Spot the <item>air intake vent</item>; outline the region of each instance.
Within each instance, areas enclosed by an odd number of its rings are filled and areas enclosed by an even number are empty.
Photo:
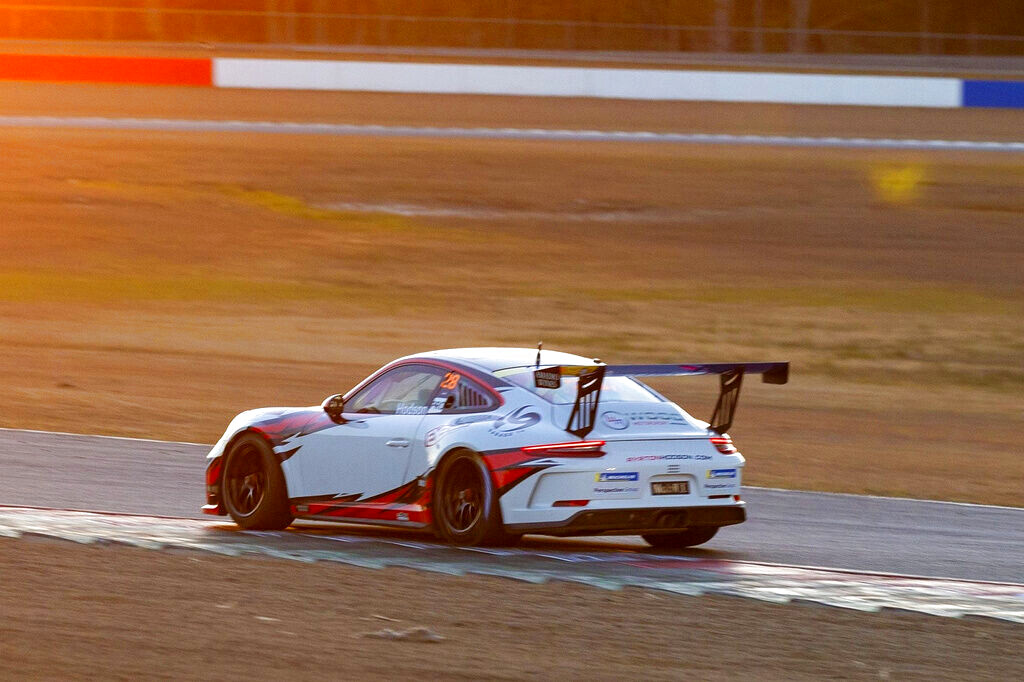
[[[457,407],[465,408],[482,407],[488,406],[490,402],[485,395],[473,387],[465,384],[460,384],[458,390],[458,402]]]

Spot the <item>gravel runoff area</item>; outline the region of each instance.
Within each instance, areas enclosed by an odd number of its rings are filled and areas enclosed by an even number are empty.
[[[466,272],[505,276],[457,321],[450,318],[451,300],[423,300],[417,320],[398,325],[388,302],[350,312],[343,304],[376,300],[342,278],[329,298],[290,313],[291,272],[352,272],[373,253],[362,241],[381,221],[326,213],[318,206],[340,201],[433,205],[469,195],[482,205],[537,211],[564,210],[569,201],[606,210],[653,207],[680,215],[671,231],[640,225],[627,242],[599,224],[584,229],[617,245],[631,296],[655,286],[663,299],[649,307],[642,297],[604,300],[607,318],[584,319],[588,326],[641,329],[701,357],[721,346],[720,334],[694,335],[702,327],[659,311],[700,314],[736,339],[721,352],[746,356],[784,350],[804,371],[765,408],[749,392],[741,427],[763,485],[801,485],[1018,503],[1019,458],[1007,459],[1020,424],[1008,359],[1016,333],[1018,163],[967,156],[822,155],[612,147],[323,140],[6,132],[4,237],[19,245],[2,260],[7,281],[23,283],[22,297],[3,303],[5,425],[189,439],[211,439],[240,404],[288,404],[328,394],[321,384],[344,385],[411,344],[445,347],[470,337],[501,344],[517,325],[537,339],[526,313],[563,306],[549,290],[515,289],[536,240],[551,239],[551,258],[583,263],[550,286],[575,293],[600,259],[573,248],[579,231],[526,221],[496,233],[507,247],[499,267],[468,238],[494,227],[387,221],[384,238],[407,249],[387,275],[417,293],[439,283],[427,263],[439,238]],[[672,677],[1021,679],[1022,628],[1012,624],[670,595],[387,571],[6,539],[0,542],[0,677],[337,677]],[[271,100],[244,92],[22,86],[0,87],[4,113],[238,116],[382,123],[414,124],[435,119],[488,126],[496,118],[532,126],[583,125],[725,132],[918,136],[949,133],[984,139],[1020,139],[1016,112],[978,111],[903,112],[822,108],[606,106],[485,99],[282,95]],[[982,292],[951,310],[929,313],[931,288],[890,310],[869,294],[830,283],[875,279],[913,291],[936,282]],[[677,260],[685,260],[697,280],[742,267],[749,287],[676,300]],[[922,192],[911,204],[888,205],[872,183],[890,164],[926,172]],[[157,294],[187,277],[213,292],[192,302],[118,298],[119,277],[148,282]],[[921,369],[911,387],[856,383],[871,365],[898,368],[909,363]],[[446,638],[432,644],[365,638],[363,634],[421,626]],[[257,308],[231,278],[253,277],[252,263],[277,297]],[[787,282],[789,306],[768,309],[729,302],[729,295],[775,300],[775,278]],[[585,330],[544,340],[586,350],[599,343]],[[660,348],[633,348],[625,335],[615,352],[653,361]],[[667,251],[655,260],[629,243],[646,239]],[[946,387],[957,374],[993,385]],[[670,246],[707,242],[697,257]],[[379,357],[361,357],[368,329]],[[804,301],[812,287],[836,298]],[[295,246],[265,258],[280,238]],[[81,271],[76,287],[67,288],[64,273]],[[985,368],[941,363],[984,360]],[[888,355],[911,342],[910,357]]]
[[[327,564],[158,552],[115,546],[91,547],[38,539],[0,540],[0,679],[269,678],[579,679],[655,679],[756,677],[760,679],[1021,679],[1024,675],[1024,626],[981,619],[957,620],[897,612],[868,614],[808,605],[775,605],[721,597],[688,597],[631,589],[615,592],[568,584],[531,585],[498,578],[439,576],[401,569],[374,570]]]

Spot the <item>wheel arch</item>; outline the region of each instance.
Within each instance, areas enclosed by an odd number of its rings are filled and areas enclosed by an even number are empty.
[[[491,466],[482,452],[465,444],[459,443],[452,445],[439,456],[431,472],[431,477],[435,477],[445,464],[455,455],[461,452],[473,454],[480,458],[489,472],[493,474]]]
[[[258,428],[253,426],[249,426],[241,429],[231,436],[225,444],[222,451],[221,457],[225,462],[228,455],[237,442],[248,435],[257,435],[265,442],[272,452],[274,452],[274,443],[267,434]],[[223,486],[223,479],[225,471],[225,467],[221,466],[218,483],[219,485]]]
[[[255,426],[248,426],[241,429],[231,437],[225,446],[225,453],[240,439],[245,436],[251,434],[260,436],[271,448],[275,447],[273,442],[267,433]]]
[[[460,453],[470,453],[480,457],[489,473],[493,473],[490,468],[485,459],[480,452],[472,448],[462,444],[457,444],[450,447],[442,454],[438,458],[436,462],[433,466],[428,476],[430,483],[432,489],[436,491],[437,479],[444,466],[456,455]]]

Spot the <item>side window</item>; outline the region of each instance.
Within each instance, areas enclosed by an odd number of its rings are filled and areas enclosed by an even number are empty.
[[[446,373],[440,384],[438,393],[429,406],[428,413],[433,414],[445,413],[444,414],[488,411],[497,406],[497,402],[489,392],[473,380],[456,371],[451,371]]]
[[[427,414],[431,396],[445,377],[445,372],[440,369],[423,365],[407,365],[390,370],[362,389],[345,403],[345,412],[369,414]]]

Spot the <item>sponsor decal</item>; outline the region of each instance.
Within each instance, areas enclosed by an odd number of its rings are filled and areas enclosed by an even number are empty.
[[[475,414],[460,417],[451,422],[432,429],[425,434],[424,443],[425,447],[430,447],[436,444],[442,437],[450,432],[471,424],[490,421],[495,421],[495,416],[487,414]]]
[[[731,489],[736,487],[736,482],[731,482],[729,483],[706,483],[704,486],[705,489]]]
[[[518,408],[511,412],[496,419],[489,429],[489,433],[498,437],[509,437],[515,433],[523,430],[535,425],[541,421],[540,413],[528,411],[535,408],[531,405],[529,405]]]
[[[424,447],[431,447],[437,443],[441,435],[451,428],[450,426],[442,426],[429,430],[424,437]]]
[[[733,468],[729,469],[715,469],[707,470],[706,474],[706,478],[711,479],[731,478],[733,479],[737,477],[737,469]]]
[[[493,415],[487,414],[474,414],[460,417],[451,422],[451,426],[461,426],[488,421],[493,421],[496,419]]]
[[[535,387],[546,389],[558,389],[561,385],[561,372],[557,366],[552,368],[540,369],[534,371]]]
[[[409,517],[408,513],[404,512],[398,512],[396,515],[396,520],[399,521],[409,521]]]
[[[628,417],[621,413],[613,411],[605,411],[601,417],[605,426],[612,429],[619,430],[623,430],[628,428],[630,424]]]
[[[632,412],[628,415],[631,426],[653,426],[676,425],[687,425],[686,421],[679,413],[669,412],[644,411],[640,412]]]
[[[442,396],[434,398],[429,407],[428,412],[430,414],[434,414],[442,412],[444,408],[446,403],[447,397]]]
[[[400,415],[422,415],[427,414],[427,407],[425,406],[417,405],[413,403],[400,403],[396,409],[395,414]]]
[[[657,455],[635,456],[627,457],[626,462],[640,462],[657,461],[674,460],[697,461],[705,461],[713,459],[711,455],[699,454],[695,455],[685,454],[668,454],[666,455]]]
[[[595,486],[593,489],[593,493],[598,495],[605,494],[637,494],[641,491],[639,487],[627,486],[618,487],[601,486]]]
[[[623,481],[639,481],[639,476],[638,472],[603,472],[595,474],[595,481],[598,482]]]

